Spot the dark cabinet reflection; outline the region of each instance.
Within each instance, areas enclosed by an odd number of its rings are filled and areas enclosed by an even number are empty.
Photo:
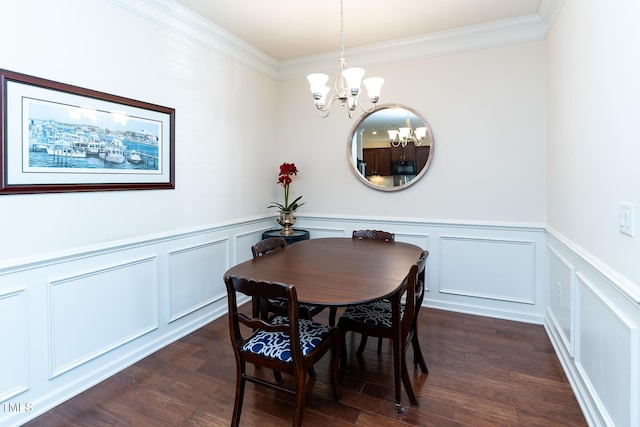
[[[417,112],[409,107],[396,104],[380,105],[374,112],[362,115],[351,129],[348,141],[348,158],[351,168],[360,181],[373,188],[385,191],[393,191],[403,189],[419,180],[425,173],[433,157],[434,144],[432,131],[426,120]]]

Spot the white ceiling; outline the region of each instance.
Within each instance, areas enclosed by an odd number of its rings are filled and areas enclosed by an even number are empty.
[[[175,0],[218,26],[240,38],[277,60],[286,60],[340,50],[340,0]],[[544,0],[344,0],[344,41],[346,49],[449,30],[523,16],[538,14]]]

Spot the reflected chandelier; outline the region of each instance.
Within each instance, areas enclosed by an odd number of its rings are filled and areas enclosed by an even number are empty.
[[[408,143],[412,142],[415,146],[419,146],[426,135],[427,130],[426,127],[419,127],[414,130],[411,126],[408,113],[405,123],[405,127],[401,127],[396,130],[388,130],[389,138],[390,142],[393,147],[398,147],[400,146],[405,147]]]
[[[380,96],[381,89],[384,79],[380,77],[374,77],[368,78],[362,81],[367,90],[370,102],[374,105],[369,109],[363,108],[358,99],[360,92],[360,86],[361,80],[365,73],[364,69],[356,67],[345,68],[347,64],[344,55],[344,30],[343,7],[343,0],[340,1],[341,49],[341,56],[339,60],[339,72],[335,84],[335,93],[327,101],[327,97],[330,89],[326,84],[329,78],[328,74],[318,73],[314,73],[307,76],[310,86],[311,93],[321,117],[327,117],[330,113],[331,106],[336,100],[340,101],[342,105],[347,107],[347,112],[350,119],[352,117],[352,113],[358,105],[365,113],[371,112],[375,109]]]

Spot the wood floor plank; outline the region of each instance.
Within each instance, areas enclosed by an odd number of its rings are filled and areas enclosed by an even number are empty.
[[[484,426],[586,426],[586,422],[543,326],[424,308],[420,313],[419,336],[429,371],[425,376],[413,364],[408,368],[420,406],[411,406],[403,391],[404,414],[397,413],[394,406],[392,351],[386,339],[381,353],[377,353],[377,339],[370,339],[361,359],[354,354],[360,339],[352,333],[347,336],[348,365],[339,402],[333,401],[329,375],[329,361],[326,357],[316,367],[317,379],[308,381],[304,425],[325,427],[340,426],[378,427],[395,426],[479,427]],[[227,318],[223,317],[164,348],[26,424],[27,427],[178,426],[229,426],[235,395],[235,360],[229,339]],[[253,384],[247,384],[241,422],[242,426],[278,427],[291,425],[293,396]],[[272,380],[274,374],[268,370],[257,370],[259,375]],[[328,322],[328,313],[326,309],[314,320]],[[284,375],[285,383],[292,384],[292,378]]]

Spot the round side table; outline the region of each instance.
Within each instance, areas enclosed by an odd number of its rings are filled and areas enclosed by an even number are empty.
[[[310,235],[308,230],[298,229],[293,229],[293,233],[285,236],[280,233],[281,229],[277,229],[273,230],[269,230],[262,233],[262,240],[271,237],[283,237],[288,245],[296,242],[309,239]]]

